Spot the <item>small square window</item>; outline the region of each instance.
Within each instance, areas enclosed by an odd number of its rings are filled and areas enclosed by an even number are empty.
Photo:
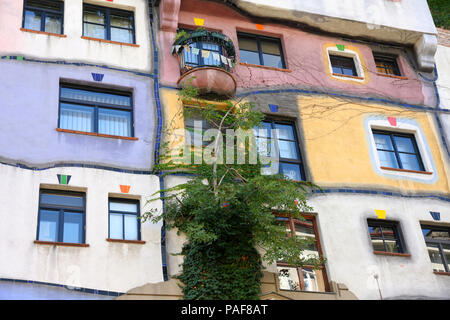
[[[424,238],[432,265],[434,271],[439,272],[450,272],[450,228],[442,226],[436,226],[422,225],[421,227]]]
[[[399,226],[397,222],[387,221],[374,220],[368,219],[368,227],[370,236],[374,251],[380,252],[395,253],[405,253],[405,249],[402,240]]]
[[[139,201],[134,200],[116,199],[109,199],[109,239],[130,240],[140,240],[140,219],[139,221],[140,214],[139,205]]]
[[[413,134],[400,133],[377,130],[372,130],[381,167],[417,171],[425,171],[424,167],[415,138]]]
[[[107,135],[133,137],[132,112],[132,101],[130,93],[114,91],[106,91],[95,88],[84,87],[62,84],[60,88],[59,128],[64,129],[85,132],[93,132]]]
[[[285,69],[286,68],[284,58],[282,52],[281,42],[280,39],[250,34],[238,33],[238,37],[240,57],[240,61],[244,63],[266,66]]]
[[[134,24],[134,13],[129,11],[122,10],[85,4],[83,6],[83,35],[89,37],[126,43],[135,43]]]
[[[39,203],[38,225],[37,240],[42,241],[73,243],[85,243],[84,235],[85,223],[85,195],[81,193],[46,190],[41,190],[40,194]]]
[[[354,59],[350,57],[341,56],[337,55],[331,55],[330,53],[330,60],[332,68],[334,74],[340,75],[353,76],[358,76],[358,74],[355,65]]]
[[[374,57],[378,73],[389,75],[401,76],[397,62],[397,61],[396,57],[392,56],[378,54],[374,53]]]
[[[23,28],[28,29],[45,32],[59,34],[63,34],[63,21],[64,1],[32,0],[24,0],[23,23]]]

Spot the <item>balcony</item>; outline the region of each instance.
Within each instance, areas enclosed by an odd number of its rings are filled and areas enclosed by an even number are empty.
[[[177,83],[179,87],[183,88],[189,85],[199,89],[199,94],[215,94],[223,96],[230,96],[234,94],[236,90],[236,81],[231,73],[234,67],[235,61],[235,49],[233,43],[229,38],[222,34],[217,32],[208,31],[203,29],[192,31],[180,31],[173,45],[172,53],[177,55],[180,66],[180,77]]]

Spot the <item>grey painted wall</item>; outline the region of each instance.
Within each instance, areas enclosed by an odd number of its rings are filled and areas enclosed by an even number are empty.
[[[150,170],[153,163],[153,154],[156,131],[155,126],[156,113],[153,103],[153,81],[151,77],[137,76],[128,72],[113,71],[103,68],[70,66],[45,63],[11,60],[0,60],[0,108],[1,112],[0,123],[2,130],[0,137],[0,159],[13,163],[19,162],[34,166],[44,166],[58,162],[66,162],[97,164],[115,167],[145,170]],[[60,132],[55,131],[58,126],[59,87],[60,79],[71,79],[84,84],[128,88],[133,91],[134,108],[134,131],[137,141],[91,136]],[[102,82],[95,82],[92,78],[92,72],[105,74]]]

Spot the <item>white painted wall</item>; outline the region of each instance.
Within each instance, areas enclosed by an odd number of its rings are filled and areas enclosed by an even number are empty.
[[[22,24],[23,0],[0,0],[0,20],[2,24],[0,31],[0,55],[21,55],[31,58],[40,58],[50,60],[61,60],[97,64],[101,63],[123,69],[137,70],[150,72],[152,68],[152,53],[147,0],[116,0],[112,2],[101,0],[64,0],[64,30],[65,38],[21,31]],[[82,2],[128,10],[135,12],[135,31],[136,43],[140,47],[133,47],[82,39]]]
[[[377,273],[383,299],[401,297],[407,297],[450,298],[450,277],[443,275],[434,275],[420,226],[420,222],[435,223],[428,211],[436,211],[441,213],[441,223],[450,227],[450,207],[447,202],[425,198],[386,197],[378,195],[372,195],[327,194],[312,196],[308,202],[313,208],[317,216],[318,229],[324,255],[327,259],[327,271],[329,280],[344,284],[360,299],[380,299],[378,288],[372,274]],[[373,254],[373,249],[370,239],[367,223],[367,218],[376,219],[375,209],[387,210],[387,220],[399,221],[407,251],[412,257],[381,256]],[[166,241],[168,256],[168,266],[169,274],[173,275],[181,272],[182,256],[170,256],[170,253],[179,253],[186,238],[182,235],[177,237],[175,229],[167,233]],[[166,187],[171,187],[186,181],[185,177],[166,177]],[[276,265],[265,265],[268,272],[276,272]]]
[[[437,50],[436,57],[436,65],[438,72],[439,77],[436,83],[438,90],[440,98],[440,107],[446,109],[450,109],[450,47],[443,46],[439,45]],[[447,145],[450,149],[450,114],[441,114],[441,120],[445,133],[447,141]]]
[[[146,244],[131,244],[107,242],[108,232],[108,193],[120,193],[120,184],[131,185],[129,194],[141,196],[141,214],[152,207],[161,209],[161,202],[156,202],[146,206],[146,200],[159,189],[159,178],[152,175],[139,175],[84,168],[58,168],[41,171],[27,170],[0,164],[0,232],[2,241],[0,241],[0,278],[40,281],[93,289],[122,292],[145,284],[163,281],[160,237],[162,223],[155,224],[148,222],[141,224],[141,238]],[[90,247],[70,247],[35,244],[38,219],[38,207],[40,184],[58,184],[57,174],[67,174],[72,176],[68,186],[86,187],[86,242]]]

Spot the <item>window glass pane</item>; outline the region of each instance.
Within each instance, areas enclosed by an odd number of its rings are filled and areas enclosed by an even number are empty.
[[[25,13],[24,24],[24,28],[39,31],[41,31],[41,13],[28,10],[26,10]]]
[[[288,267],[284,267],[278,266],[277,268],[280,285],[280,289],[283,290],[301,290],[300,282],[298,274],[297,268]]]
[[[319,287],[317,281],[316,275],[313,269],[309,269],[303,268],[302,271],[304,283],[305,288],[303,289],[306,291],[319,291]]]
[[[119,136],[131,136],[131,114],[129,111],[125,111],[99,108],[98,113],[99,120],[98,127],[98,132],[102,134],[114,135]]]
[[[298,159],[296,144],[297,143],[293,142],[280,140],[279,139],[278,144],[280,155],[281,158],[294,159]]]
[[[412,138],[406,137],[394,136],[394,140],[398,151],[400,152],[404,152],[415,153],[415,150],[413,145]]]
[[[421,171],[422,169],[420,163],[416,155],[414,155],[401,153],[399,154],[403,169]]]
[[[61,97],[64,98],[77,100],[95,103],[102,104],[106,104],[124,106],[131,106],[131,97],[123,95],[108,93],[99,92],[86,90],[63,87],[61,90]]]
[[[276,56],[267,54],[263,54],[264,66],[267,66],[277,68],[283,68],[282,58],[280,56]]]
[[[250,51],[240,50],[240,61],[244,63],[260,65],[261,64],[260,62],[259,53]]]
[[[262,156],[270,157],[271,155],[271,150],[274,150],[275,146],[275,141],[271,139],[261,138],[256,138],[257,150],[259,155]]]
[[[251,51],[258,52],[258,49],[257,40],[253,38],[238,36],[238,40],[239,50],[242,51],[242,50],[247,51]]]
[[[97,25],[88,23],[84,23],[84,34],[82,35],[89,37],[100,39],[106,39],[106,27],[102,25]]]
[[[59,211],[45,210],[41,209],[39,215],[40,213],[39,219],[40,219],[39,223],[39,227],[38,240],[43,241],[48,241],[57,242],[58,240]]]
[[[216,52],[221,53],[221,46],[220,46],[217,44],[202,42],[202,48],[207,50]]]
[[[137,203],[118,202],[110,202],[110,210],[115,211],[128,212],[133,213],[137,213]]]
[[[279,124],[275,124],[273,128],[278,129],[278,138],[281,139],[290,140],[294,140],[295,142],[295,135],[294,137],[293,127],[290,125]]]
[[[391,136],[380,134],[374,133],[374,138],[376,146],[377,149],[390,150],[394,150],[390,137]]]
[[[63,195],[58,194],[42,193],[41,196],[41,205],[49,205],[66,206],[83,208],[83,197],[79,196],[73,196],[65,194]]]
[[[278,41],[262,40],[260,40],[262,52],[267,54],[280,56],[281,55],[280,50],[280,45]]]
[[[400,252],[399,244],[395,234],[395,231],[393,227],[386,227],[382,226],[383,235],[384,239],[387,250],[387,252],[397,253]]]
[[[131,29],[132,27],[132,20],[131,16],[126,17],[124,16],[115,15],[111,14],[110,17],[110,22],[111,26],[116,27],[126,28]]]
[[[100,10],[86,9],[84,11],[84,22],[90,22],[100,24],[105,24],[105,13],[101,12]]]
[[[121,214],[110,213],[109,218],[110,219],[109,224],[110,229],[109,232],[109,237],[113,239],[124,239],[123,236],[123,215]]]
[[[369,226],[369,232],[374,251],[385,251],[384,243],[382,238],[381,227]]]
[[[398,164],[397,159],[394,152],[386,151],[379,151],[378,149],[378,154],[380,162],[380,165],[384,167],[395,168],[399,168]]]
[[[434,271],[445,272],[444,262],[441,255],[438,244],[430,243],[425,244],[427,245],[429,255],[432,265]],[[447,250],[447,257],[450,257],[448,253],[448,247]]]
[[[64,211],[64,221],[63,238],[63,242],[74,243],[82,243],[83,241],[82,237],[83,225],[83,215],[79,213],[70,212]]]
[[[261,124],[259,127],[255,127],[254,130],[254,132],[255,136],[262,137],[270,137],[271,129],[271,124],[267,122],[261,122]]]
[[[138,223],[139,221],[136,215],[126,215],[124,216],[125,224],[125,238],[123,239],[130,240],[138,240]]]
[[[92,132],[94,128],[94,108],[90,107],[76,105],[64,103],[61,103],[60,128],[65,129],[87,132]]]
[[[430,228],[424,227],[422,227],[422,231],[425,237],[435,240],[443,240],[450,241],[450,231],[440,230],[434,230]]]
[[[286,177],[293,180],[300,181],[302,180],[300,169],[300,166],[296,164],[284,163],[280,163],[280,173]]]
[[[52,16],[48,16],[47,14],[45,22],[45,32],[55,33],[60,34],[61,32],[61,28],[62,18],[60,17]]]
[[[444,253],[447,263],[447,266],[449,270],[450,268],[450,266],[448,264],[450,264],[450,244],[442,244],[442,246]]]
[[[111,27],[111,39],[109,40],[116,41],[126,43],[134,43],[133,38],[133,30],[123,29]]]

